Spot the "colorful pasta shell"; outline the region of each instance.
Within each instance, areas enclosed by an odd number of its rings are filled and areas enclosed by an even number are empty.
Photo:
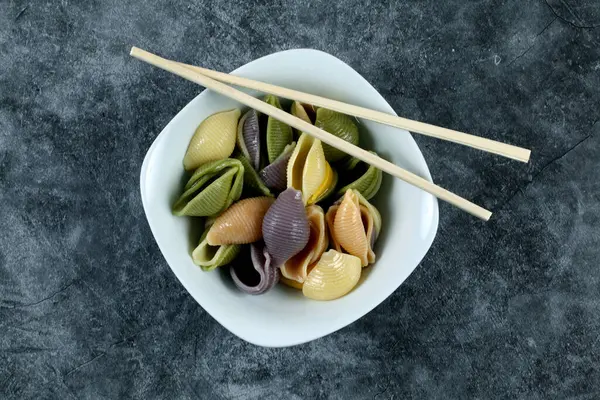
[[[286,189],[287,185],[287,166],[293,151],[297,143],[293,142],[289,145],[287,145],[282,154],[273,162],[260,171],[259,176],[268,188],[276,192],[280,192]]]
[[[199,244],[192,253],[192,259],[195,264],[199,266],[205,271],[209,271],[221,266],[229,264],[236,258],[240,251],[241,246],[236,244],[228,245],[223,245],[213,246],[208,243],[207,236],[210,226],[204,231]]]
[[[297,101],[293,101],[291,108],[291,114],[311,124],[313,124],[315,120],[316,116],[316,111],[313,105],[301,103]]]
[[[217,215],[228,207],[241,196],[243,185],[244,168],[240,161],[235,159],[225,159],[207,163],[197,169],[187,183],[181,196],[176,202],[173,207],[173,213],[178,216],[197,216],[201,217]]]
[[[285,147],[293,141],[293,135],[291,127],[280,121],[270,116],[268,118],[266,132],[266,140],[267,154],[269,163],[274,162],[277,157],[284,151]],[[278,97],[271,95],[267,95],[264,100],[267,103],[277,108],[282,109]]]
[[[309,239],[310,231],[308,220],[302,199],[302,193],[292,188],[288,188],[278,196],[276,200],[267,212],[264,218],[262,227],[264,240],[267,250],[272,257],[273,261],[276,266],[281,266],[289,259],[300,252],[306,245]]]
[[[251,263],[247,262],[238,262],[230,268],[230,274],[236,286],[243,292],[253,295],[257,295],[265,293],[276,285],[279,279],[280,274],[279,269],[273,263],[270,254],[267,252],[263,242],[257,242],[250,245],[250,249]]]
[[[184,167],[187,171],[191,171],[208,162],[228,158],[232,153],[235,147],[237,125],[240,114],[240,109],[236,109],[227,111],[216,113],[205,119],[197,128],[189,144],[183,161]]]
[[[282,275],[280,275],[279,281],[285,285],[292,288],[302,290],[303,286],[303,283],[297,282],[297,281],[286,278]]]
[[[379,236],[381,232],[382,224],[382,219],[378,209],[374,206],[365,198],[358,191],[354,191],[359,199],[359,202],[364,221],[366,221],[367,231],[367,238],[370,244],[371,251],[374,249],[375,243]],[[375,262],[375,256],[373,253],[372,263]],[[372,220],[372,230],[370,228]]]
[[[220,215],[216,218],[209,231],[207,237],[208,244],[212,246],[235,244],[248,244],[262,239],[262,223],[264,216],[275,200],[273,197],[256,197],[241,200],[235,203]]]
[[[316,205],[311,205],[306,208],[307,217],[309,222],[310,232],[308,243],[300,252],[285,262],[281,268],[282,276],[288,279],[300,283],[304,282],[312,264],[316,263],[327,248],[329,243],[328,238],[324,212],[320,206]]]
[[[292,187],[298,190],[302,190],[302,179],[304,166],[306,162],[306,157],[315,139],[311,136],[306,134],[302,134],[292,154],[287,167],[287,186]]]
[[[358,127],[354,122],[351,117],[334,111],[322,108],[318,108],[316,113],[316,117],[315,126],[316,126],[326,131],[355,145],[358,145],[359,139]],[[322,144],[326,159],[330,162],[334,162],[340,160],[346,156],[344,152],[326,144]]]
[[[326,215],[326,219],[329,230],[331,243],[337,251],[344,251],[359,258],[364,267],[374,262],[376,258],[373,248],[381,228],[381,218],[377,209],[373,206],[356,190],[348,190],[345,194],[341,202],[330,207]]]
[[[239,121],[237,131],[237,143],[243,155],[248,159],[254,170],[258,171],[260,167],[260,156],[261,140],[259,126],[259,119],[258,114],[255,110],[251,109],[245,113]]]
[[[344,163],[344,168],[353,179],[337,191],[337,195],[341,196],[345,194],[347,190],[351,189],[358,190],[365,199],[369,200],[375,196],[379,190],[382,182],[383,175],[382,171],[373,166],[367,165],[363,162],[353,157],[351,157],[348,162]],[[375,152],[371,151],[371,153],[377,155]]]
[[[318,262],[307,276],[302,289],[305,296],[312,299],[325,301],[339,298],[350,292],[357,284],[360,278],[362,268],[360,259],[352,255],[341,253],[335,250],[330,250],[324,253]]]
[[[269,196],[273,197],[273,195],[268,187],[267,187],[258,173],[252,166],[247,158],[243,155],[241,151],[235,151],[232,157],[240,161],[244,168],[244,184],[243,188],[244,196],[258,196],[262,195]]]
[[[314,106],[309,104],[304,104],[297,101],[294,101],[291,106],[290,113],[295,116],[310,124],[314,124],[316,116],[316,110]],[[302,133],[296,129],[293,129],[296,139]]]
[[[313,138],[305,133],[302,133],[296,146],[290,158],[287,169],[287,185],[296,189],[302,191],[303,201],[306,204],[313,204],[323,199],[334,190],[337,180],[337,173],[331,168],[330,164],[326,161],[321,141]]]
[[[363,162],[359,159],[355,157],[349,157],[344,160],[345,161],[338,163],[340,170],[347,171],[354,171],[360,164],[361,166]],[[377,153],[371,152],[375,154]]]

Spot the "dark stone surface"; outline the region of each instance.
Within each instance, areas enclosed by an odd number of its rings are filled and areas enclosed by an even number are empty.
[[[515,0],[375,2],[325,0],[309,5],[300,1],[238,5],[225,1],[44,1],[5,0],[0,3],[0,335],[0,398],[94,399],[99,398],[239,399],[560,398],[594,399],[600,397],[600,182],[600,3],[596,0]],[[207,315],[181,287],[158,251],[144,217],[138,191],[138,173],[147,148],[166,123],[199,91],[198,87],[127,57],[131,44],[177,59],[226,71],[273,51],[308,46],[332,53],[353,66],[378,88],[400,115],[532,148],[532,162],[527,165],[426,138],[416,137],[438,183],[495,211],[490,223],[482,222],[441,203],[439,236],[418,269],[388,300],[356,323],[326,338],[288,349],[261,349],[235,338]]]

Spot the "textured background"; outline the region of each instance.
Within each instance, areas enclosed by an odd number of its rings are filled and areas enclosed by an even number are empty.
[[[495,398],[598,398],[600,394],[600,180],[600,2],[596,0],[415,0],[395,3],[358,0],[237,4],[226,1],[141,0],[47,1],[1,0],[0,9],[0,398],[200,398],[204,399]],[[289,349],[261,349],[235,338],[206,314],[182,288],[160,254],[144,217],[138,190],[138,176],[143,156],[158,132],[199,91],[199,87],[127,57],[132,44],[170,57],[226,71],[266,54],[289,48],[310,47],[333,53],[363,74],[401,115],[532,148],[532,162],[527,165],[417,136],[436,182],[496,212],[487,224],[441,203],[440,226],[436,242],[419,267],[389,299],[358,322],[323,339]]]

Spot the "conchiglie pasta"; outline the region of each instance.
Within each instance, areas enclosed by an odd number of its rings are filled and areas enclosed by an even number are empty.
[[[304,282],[312,264],[317,262],[329,244],[324,214],[323,210],[319,205],[307,206],[306,211],[309,222],[310,230],[309,240],[306,246],[297,254],[284,263],[281,269],[282,276],[288,279],[300,283]]]
[[[320,197],[332,185],[333,175],[331,167],[325,158],[320,140],[314,140],[307,155],[302,175],[302,189],[303,193],[306,197],[306,204],[314,204]]]
[[[279,282],[280,282],[287,286],[295,289],[302,290],[303,286],[303,283],[298,282],[294,280],[290,279],[287,278],[282,275],[280,275]]]
[[[304,104],[297,101],[294,101],[291,106],[290,113],[295,116],[310,124],[314,124],[316,116],[316,111],[313,105],[308,104]],[[297,137],[302,133],[294,128],[294,132]]]
[[[199,266],[205,271],[209,271],[221,266],[229,264],[236,258],[240,251],[241,246],[235,244],[229,245],[222,245],[214,246],[209,244],[207,240],[207,236],[210,226],[205,229],[199,244],[192,253],[192,259],[195,264]]]
[[[287,186],[295,188],[297,190],[302,190],[302,183],[303,171],[307,156],[310,149],[315,140],[312,136],[306,134],[302,134],[299,139],[295,147],[287,166]]]
[[[359,258],[348,254],[344,254],[334,250],[330,250],[324,253],[318,262],[308,275],[304,283],[302,290],[304,295],[309,298],[316,300],[333,300],[343,296],[351,291],[357,284],[360,278],[361,272],[361,262]]]
[[[242,192],[243,184],[244,168],[240,161],[233,159],[222,160],[210,162],[199,167],[188,181],[184,189],[184,192],[173,206],[173,214],[180,216],[196,216],[200,217],[213,216],[228,208],[232,203],[240,198]]]
[[[351,117],[334,111],[322,108],[317,109],[315,125],[316,126],[330,133],[355,145],[358,145],[359,139],[358,127],[354,122]],[[340,160],[346,156],[344,152],[324,143],[323,148],[327,161],[334,162]]]
[[[308,104],[304,104],[297,101],[293,101],[291,108],[291,114],[309,123],[313,124],[316,116],[316,111],[314,106]]]
[[[297,143],[293,142],[291,144],[287,145],[282,154],[281,154],[270,164],[260,171],[259,176],[268,188],[276,192],[280,192],[286,189],[287,185],[287,166]]]
[[[372,248],[374,246],[375,242],[379,236],[381,231],[382,225],[382,220],[381,215],[376,207],[371,204],[359,191],[355,191],[356,194],[359,200],[359,203],[361,207],[361,211],[363,214],[363,220],[367,222],[368,227],[370,223],[369,220],[373,220],[373,229],[371,234],[367,229],[367,236],[369,240]]]
[[[262,238],[262,223],[264,216],[275,200],[271,197],[257,197],[241,200],[234,204],[219,216],[215,220],[207,235],[207,242],[211,245],[246,244],[258,241]]]
[[[261,145],[258,113],[252,109],[245,113],[239,121],[237,132],[237,140],[238,146],[243,155],[248,159],[254,170],[258,171],[260,167],[261,156],[260,151]]]
[[[302,191],[303,200],[305,204],[313,204],[327,197],[334,189],[338,179],[337,174],[326,160],[324,155],[321,141],[313,138],[305,133],[302,133],[296,146],[290,158],[287,169],[287,182],[288,186]]]
[[[289,259],[301,251],[306,245],[309,239],[310,231],[308,220],[302,200],[301,192],[292,188],[288,188],[278,196],[276,200],[266,213],[262,223],[263,236],[266,247],[272,258],[275,265],[279,267]]]
[[[276,285],[279,279],[280,275],[279,269],[273,263],[270,254],[267,252],[263,242],[257,242],[250,245],[250,258],[251,262],[236,262],[230,269],[230,273],[235,285],[243,292],[253,295],[258,295],[266,292]]]
[[[366,266],[374,262],[376,258],[373,248],[381,227],[381,218],[378,211],[355,190],[348,190],[340,203],[331,206],[327,213],[326,218],[329,229],[331,242],[334,248],[339,251],[344,251],[357,257],[361,260],[362,265]]]
[[[180,197],[172,206],[172,212],[178,216],[204,217],[205,227],[200,241],[191,254],[193,262],[206,272],[227,265],[231,280],[240,291],[253,295],[265,294],[280,281],[287,286],[301,290],[305,297],[316,300],[332,300],[344,296],[356,287],[364,267],[375,262],[374,246],[383,224],[378,211],[368,200],[377,194],[382,181],[382,171],[342,152],[305,133],[293,129],[281,121],[251,109],[242,114],[238,108],[209,115],[196,129],[182,161],[187,174],[191,174]],[[358,126],[351,117],[337,112],[294,101],[289,110],[292,115],[357,146],[359,141]],[[282,110],[279,98],[268,94],[263,101]],[[324,212],[323,201],[335,193],[340,198]],[[195,218],[190,223],[198,223],[199,219]]]
[[[212,115],[205,119],[197,128],[188,146],[183,162],[185,170],[191,171],[208,162],[228,158],[232,153],[235,148],[237,125],[240,114],[240,109],[229,110],[231,111],[220,112]]]
[[[244,174],[243,179],[244,183],[243,188],[244,197],[260,195],[273,196],[270,190],[254,168],[252,166],[249,160],[243,155],[241,151],[235,151],[231,158],[239,160],[244,168]]]
[[[379,190],[382,182],[383,174],[381,170],[373,166],[367,165],[363,162],[353,157],[352,156],[342,167],[346,175],[354,178],[337,191],[337,195],[341,195],[345,194],[347,190],[352,189],[357,190],[367,200],[369,200],[375,196]],[[371,151],[371,153],[377,155],[375,152]]]
[[[274,162],[277,157],[284,151],[285,147],[293,141],[293,135],[291,127],[284,123],[274,118],[269,116],[267,121],[266,136],[266,140],[267,154],[269,163]],[[271,95],[267,95],[265,98],[265,102],[277,108],[282,109],[278,97]]]

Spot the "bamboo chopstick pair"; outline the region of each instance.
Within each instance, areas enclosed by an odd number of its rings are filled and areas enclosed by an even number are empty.
[[[230,86],[224,83],[236,85],[333,110],[346,114],[362,118],[468,146],[524,162],[529,162],[530,150],[459,132],[423,123],[317,96],[257,81],[165,59],[133,46],[129,55],[196,83],[232,99],[283,122],[375,167],[423,190],[477,217],[487,221],[491,216],[491,212],[465,199],[359,147],[347,142],[292,115]]]

